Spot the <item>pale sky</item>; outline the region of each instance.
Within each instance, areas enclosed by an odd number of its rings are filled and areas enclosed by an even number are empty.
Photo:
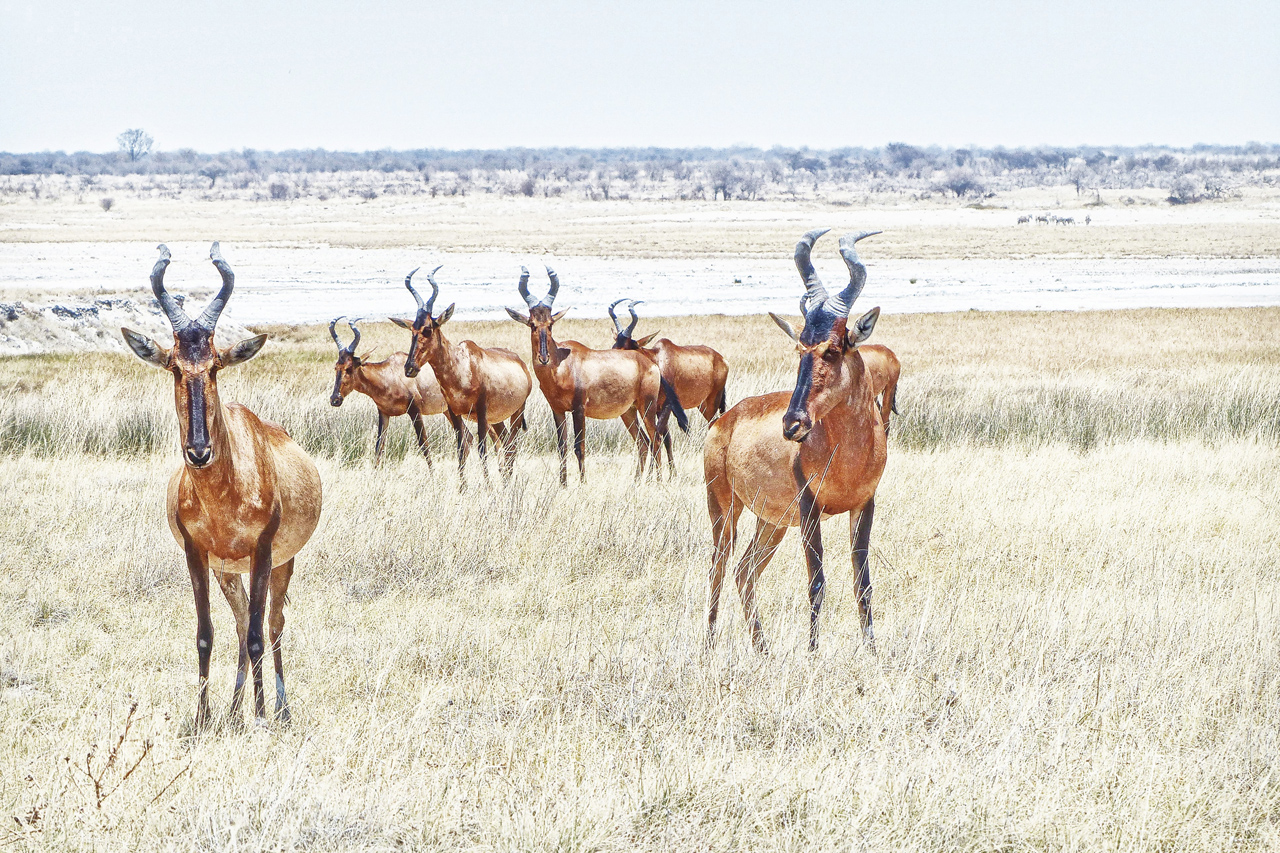
[[[1280,142],[1280,2],[1038,2],[1030,0],[972,3],[919,0],[812,4],[659,2],[603,3],[578,0],[434,2],[245,2],[0,0],[0,151],[114,151],[118,132],[136,126],[148,131],[162,150],[327,148],[333,150],[571,146],[877,146],[891,141],[949,146],[1109,145]]]

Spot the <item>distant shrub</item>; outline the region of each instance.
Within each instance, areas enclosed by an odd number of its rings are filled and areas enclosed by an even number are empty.
[[[104,211],[109,212],[112,208],[114,204],[114,199],[110,197],[105,197],[100,199],[99,204]]]
[[[288,200],[290,197],[290,188],[285,183],[273,182],[269,187],[270,196],[274,200]]]

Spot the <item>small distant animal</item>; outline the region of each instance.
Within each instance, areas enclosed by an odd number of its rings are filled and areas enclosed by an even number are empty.
[[[1032,215],[1023,215],[1018,218],[1017,224],[1026,224],[1032,222]]]

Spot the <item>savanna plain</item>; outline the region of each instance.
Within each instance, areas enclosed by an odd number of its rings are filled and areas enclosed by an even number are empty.
[[[678,437],[675,480],[633,479],[634,451],[620,424],[588,422],[587,481],[559,488],[550,414],[536,387],[513,481],[483,480],[474,454],[460,490],[450,431],[439,417],[430,422],[431,466],[417,452],[408,424],[396,423],[382,468],[372,467],[374,406],[362,396],[330,408],[334,350],[325,327],[275,327],[261,356],[219,376],[222,395],[285,425],[318,462],[326,491],[321,526],[297,562],[283,646],[293,722],[237,725],[225,717],[235,670],[234,626],[226,606],[214,601],[213,731],[193,734],[196,676],[193,604],[183,557],[164,524],[164,483],[180,462],[170,377],[120,353],[6,357],[0,369],[0,849],[903,849],[1240,850],[1280,844],[1280,612],[1275,579],[1280,512],[1280,308],[883,315],[871,340],[895,349],[904,366],[871,540],[877,651],[862,646],[845,520],[824,524],[828,581],[819,651],[808,652],[806,574],[794,531],[765,573],[759,595],[770,652],[753,653],[734,592],[728,589],[717,638],[708,645],[705,616],[711,545],[700,462],[705,423]],[[765,316],[648,319],[638,330],[717,347],[730,361],[729,400],[791,386],[797,366],[793,346]],[[530,352],[523,325],[453,320],[449,335]],[[366,323],[362,348],[384,356],[408,343],[390,323]],[[609,321],[566,318],[559,336],[606,347]],[[874,269],[858,308],[876,304]]]

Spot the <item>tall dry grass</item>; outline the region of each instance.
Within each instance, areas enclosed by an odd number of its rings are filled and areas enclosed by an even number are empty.
[[[283,333],[259,360],[222,376],[224,393],[275,415],[316,449],[326,490],[323,524],[298,562],[284,652],[295,723],[189,737],[195,685],[194,621],[184,563],[163,522],[163,484],[178,461],[165,375],[111,356],[2,361],[5,413],[22,406],[47,439],[12,444],[0,467],[0,726],[0,844],[6,849],[899,849],[1265,849],[1279,842],[1280,639],[1274,566],[1280,535],[1280,457],[1267,397],[1277,386],[1277,311],[1153,312],[1114,314],[885,317],[875,335],[904,358],[903,393],[872,539],[879,655],[862,649],[843,520],[826,524],[829,587],[820,652],[808,654],[803,560],[790,537],[767,571],[760,596],[772,654],[755,656],[733,599],[716,646],[704,646],[709,541],[696,440],[680,438],[676,482],[633,484],[631,448],[594,423],[587,483],[559,490],[544,414],[534,421],[513,484],[456,492],[452,463],[428,471],[398,427],[401,457],[371,469],[371,406],[327,407],[330,373],[320,329]],[[795,355],[768,320],[707,318],[661,324],[675,339],[709,339],[732,360],[731,399],[791,381]],[[1009,419],[1010,429],[979,435],[964,425],[993,404],[1031,412],[1051,387],[1075,388],[1097,411],[1098,437],[1084,444],[1047,417]],[[225,710],[234,676],[233,629],[225,607],[215,603],[214,702]],[[153,412],[152,444],[126,442],[113,431],[127,405]],[[520,326],[472,327],[487,342],[528,347]],[[1237,428],[1229,416],[1232,392],[1261,415]],[[1160,409],[1165,427],[1126,425],[1125,412]],[[102,430],[91,447],[67,425],[78,420]],[[601,323],[568,327],[578,336],[604,340]],[[375,327],[365,339],[385,348],[400,337]]]

